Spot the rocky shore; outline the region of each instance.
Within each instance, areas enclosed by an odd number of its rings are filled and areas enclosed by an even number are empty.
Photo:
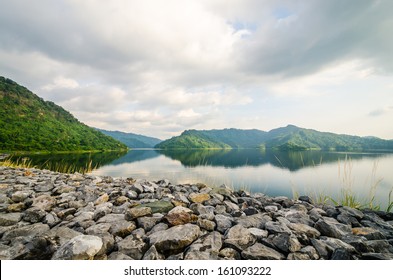
[[[133,259],[156,260],[254,259],[261,260],[295,260],[342,259],[346,260],[367,259],[393,259],[393,213],[367,210],[361,211],[347,207],[336,207],[325,205],[314,205],[309,197],[303,196],[296,200],[285,197],[269,197],[260,193],[250,194],[244,191],[233,191],[224,185],[214,189],[202,184],[190,185],[173,185],[167,180],[152,182],[130,178],[117,178],[75,174],[64,174],[43,170],[0,167],[0,259],[88,259],[129,260]]]

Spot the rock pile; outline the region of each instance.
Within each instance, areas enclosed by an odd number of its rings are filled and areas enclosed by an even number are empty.
[[[393,259],[393,214],[379,211],[361,211],[347,207],[337,207],[326,205],[314,205],[309,197],[303,196],[296,200],[285,197],[269,197],[261,193],[249,194],[244,191],[233,191],[225,186],[211,188],[203,184],[187,185],[172,185],[167,179],[156,182],[126,178],[101,177],[89,175],[57,173],[45,170],[0,167],[0,259],[103,259],[116,260],[139,259],[150,260],[207,259],[306,260],[329,259]]]

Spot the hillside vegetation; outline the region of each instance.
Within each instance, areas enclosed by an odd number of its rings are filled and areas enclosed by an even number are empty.
[[[257,130],[223,129],[225,130],[187,130],[180,135],[159,143],[156,147],[162,149],[203,149],[226,148],[260,148],[285,151],[286,150],[325,150],[348,151],[366,151],[377,150],[384,151],[393,150],[393,141],[380,139],[375,137],[363,137],[321,132],[315,130],[302,128],[291,125],[275,129],[268,132]]]
[[[98,130],[106,135],[110,136],[115,139],[127,145],[127,147],[132,148],[154,148],[154,146],[163,141],[161,139],[146,136],[132,133],[129,133],[117,131],[111,131],[100,129],[96,129]]]
[[[80,122],[68,112],[61,107],[49,101],[45,101],[24,87],[7,78],[0,77],[0,150],[5,151],[46,151],[50,152],[73,151],[82,151],[115,150],[128,149],[125,145],[118,141]]]

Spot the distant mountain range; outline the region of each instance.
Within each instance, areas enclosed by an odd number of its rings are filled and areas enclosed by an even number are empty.
[[[161,142],[162,142],[162,140],[157,138],[150,137],[142,135],[117,131],[111,131],[100,129],[96,129],[99,131],[125,144],[127,147],[132,148],[154,148],[154,146]]]
[[[257,148],[279,150],[283,151],[288,150],[323,150],[350,151],[393,150],[393,140],[385,140],[374,137],[363,137],[321,132],[315,130],[302,128],[292,125],[271,130],[267,132],[255,129],[251,130],[232,129],[214,130],[189,130],[185,131],[179,136],[173,137],[154,146],[160,149],[205,149],[238,148]]]
[[[52,152],[75,151],[94,151],[117,150],[125,150],[128,148],[124,144],[80,122],[72,115],[61,107],[49,101],[45,101],[24,87],[9,79],[0,76],[0,151],[43,151]]]

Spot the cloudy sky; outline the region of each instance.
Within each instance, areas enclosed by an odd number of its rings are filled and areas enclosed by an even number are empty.
[[[178,134],[186,129],[241,128],[255,128],[266,130],[289,124],[326,131],[364,136],[372,135],[393,140],[393,16],[393,0],[312,0],[308,1],[284,0],[145,0],[141,1],[125,0],[98,1],[90,0],[42,0],[38,1],[0,0],[0,74],[22,84],[44,99],[53,101],[68,110],[81,121],[91,126],[107,129],[138,133],[165,139]]]

